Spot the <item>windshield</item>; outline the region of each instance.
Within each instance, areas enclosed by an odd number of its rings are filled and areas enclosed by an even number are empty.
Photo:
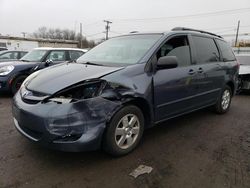
[[[108,65],[121,66],[134,64],[138,62],[146,53],[156,42],[162,36],[159,34],[152,34],[150,35],[140,35],[124,36],[111,39],[108,40],[100,44],[82,56],[77,60],[77,62],[82,63],[91,63]]]
[[[236,57],[240,64],[243,65],[250,65],[250,55],[248,56],[238,56]]]
[[[46,50],[34,50],[30,52],[25,55],[21,58],[22,61],[26,61],[31,62],[29,61],[37,62],[41,62],[44,56],[48,51]]]

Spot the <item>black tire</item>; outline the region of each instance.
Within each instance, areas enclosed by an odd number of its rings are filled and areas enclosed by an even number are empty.
[[[127,105],[129,106],[125,106],[116,113],[112,118],[110,122],[107,126],[106,132],[105,132],[104,136],[103,145],[103,149],[108,153],[114,156],[120,156],[125,155],[134,150],[139,143],[143,134],[144,128],[144,117],[142,111],[137,107],[133,105]],[[131,119],[136,119],[136,123],[132,126],[137,129],[138,133],[133,135],[131,126],[127,126],[131,128],[130,132],[132,140],[134,140],[130,142],[133,143],[130,145],[128,140],[124,141],[124,146],[119,146],[118,142],[123,140],[125,134],[126,136],[126,140],[128,136],[129,138],[129,133],[126,132],[123,126],[124,123],[123,123],[122,119],[126,119],[127,116],[128,122],[132,122]],[[124,136],[116,135],[116,131],[118,128],[123,130],[124,131],[123,135]],[[123,127],[118,127],[121,125]]]
[[[222,91],[219,98],[217,102],[214,106],[214,111],[219,114],[223,114],[227,112],[229,110],[231,102],[232,96],[232,91],[231,89],[227,84]],[[230,96],[229,97],[228,105],[224,106],[223,105],[223,97],[225,94],[225,92],[228,92]]]
[[[15,94],[19,89],[22,83],[27,77],[28,76],[22,75],[17,77],[12,81],[11,88],[11,92],[14,96]]]

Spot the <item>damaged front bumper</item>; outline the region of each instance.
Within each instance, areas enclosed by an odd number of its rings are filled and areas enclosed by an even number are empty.
[[[121,105],[121,102],[115,102],[99,97],[81,100],[73,103],[61,104],[54,102],[43,103],[41,102],[35,104],[24,102],[21,97],[20,92],[15,95],[13,102],[13,115],[15,126],[20,133],[30,140],[46,147],[58,150],[74,152],[100,149],[103,134],[107,122]]]

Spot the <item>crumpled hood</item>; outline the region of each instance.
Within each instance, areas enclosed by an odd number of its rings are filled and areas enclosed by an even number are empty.
[[[239,74],[240,75],[250,74],[250,65],[240,65]]]
[[[33,73],[36,74],[36,75],[28,81],[27,86],[26,84],[27,89],[47,94],[53,94],[67,87],[82,81],[95,78],[99,78],[103,76],[111,73],[118,70],[122,69],[124,67],[115,67],[99,66],[89,65],[77,63],[64,63],[66,64],[62,64],[50,67],[42,70],[37,73]]]

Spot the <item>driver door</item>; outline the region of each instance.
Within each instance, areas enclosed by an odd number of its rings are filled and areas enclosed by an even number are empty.
[[[154,92],[155,110],[155,114],[156,122],[159,122],[186,112],[196,107],[192,102],[193,101],[192,97],[196,91],[196,87],[193,81],[195,74],[195,65],[192,65],[191,60],[191,55],[189,41],[187,35],[183,35],[179,36],[175,36],[169,39],[159,50],[156,54],[157,59],[164,56],[177,56],[178,66],[175,68],[157,70],[154,76]]]

